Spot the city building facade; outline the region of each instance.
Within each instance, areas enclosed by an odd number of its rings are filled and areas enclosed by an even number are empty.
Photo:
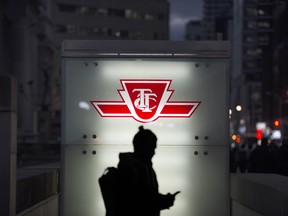
[[[15,0],[11,1],[1,1],[1,31],[0,35],[1,39],[1,55],[0,60],[1,74],[7,74],[13,76],[17,79],[18,87],[18,134],[20,138],[20,142],[26,139],[37,141],[40,135],[41,130],[47,133],[46,129],[48,125],[47,118],[42,119],[40,112],[48,109],[50,97],[49,92],[49,86],[50,82],[49,77],[53,67],[51,63],[52,57],[54,52],[52,43],[45,31],[46,20],[41,14],[41,4],[36,4],[36,1],[19,1]]]
[[[282,1],[277,2],[274,15],[275,35],[274,37],[275,47],[273,51],[273,74],[274,78],[273,87],[272,91],[274,96],[272,105],[273,115],[273,119],[280,119],[280,125],[284,133],[283,136],[288,136],[288,84],[288,61],[287,63],[288,55],[288,29],[287,25],[288,15],[288,0]]]
[[[185,27],[185,39],[188,40],[201,40],[202,36],[202,20],[192,20],[188,22]]]
[[[250,0],[244,1],[234,1],[233,22],[233,32],[231,52],[231,72],[232,76],[231,95],[231,103],[232,113],[237,105],[243,106],[241,112],[231,117],[234,127],[234,132],[239,133],[239,126],[244,128],[248,135],[255,136],[256,128],[257,123],[265,123],[267,129],[271,130],[275,129],[273,123],[276,118],[284,118],[287,113],[283,112],[284,104],[284,92],[281,97],[280,91],[285,90],[288,82],[284,81],[285,75],[285,68],[287,68],[287,60],[284,64],[283,57],[279,53],[287,52],[287,48],[283,48],[285,43],[283,39],[282,43],[279,38],[283,30],[288,28],[283,25],[277,31],[277,26],[279,22],[280,16],[276,16],[279,5],[279,1],[267,0],[264,1]],[[286,10],[282,8],[281,14]],[[284,2],[283,0],[281,4],[283,6]]]
[[[100,0],[85,0],[81,1],[75,0],[51,0],[47,14],[53,24],[56,40],[71,39],[122,39],[165,40],[169,39],[169,3],[165,0],[149,0],[145,1],[137,0],[122,0],[124,1],[110,0],[106,1]]]
[[[222,39],[226,40],[230,38],[230,21],[232,16],[233,0],[221,0],[223,1],[215,0],[204,0],[203,3],[203,11],[202,32],[202,39],[205,40],[213,40]]]
[[[23,1],[19,0],[3,0],[0,4],[0,43],[1,47],[0,58],[0,74],[5,73],[16,77],[18,81],[18,128],[19,142],[51,142],[60,142],[61,95],[60,90],[61,78],[60,59],[61,41],[70,39],[95,40],[111,40],[115,39],[126,40],[169,40],[169,2],[165,0],[148,0],[144,1],[126,0],[121,1],[113,0],[42,0],[38,1],[34,0]]]

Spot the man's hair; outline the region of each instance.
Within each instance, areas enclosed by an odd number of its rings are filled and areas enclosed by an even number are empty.
[[[149,147],[147,146],[156,148],[156,144],[157,138],[155,134],[150,130],[148,129],[144,129],[144,127],[140,125],[138,133],[134,136],[133,141],[133,145],[135,150],[140,150],[146,147],[146,148]]]

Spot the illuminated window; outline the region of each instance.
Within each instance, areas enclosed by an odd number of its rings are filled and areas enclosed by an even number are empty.
[[[106,16],[108,14],[108,10],[105,8],[98,8],[97,12],[99,15]]]
[[[258,47],[259,48],[251,48],[247,49],[245,53],[247,54],[245,55],[252,56],[258,56],[262,54],[263,54],[263,49]]]
[[[99,35],[102,36],[107,36],[108,29],[106,28],[101,28],[99,32]]]
[[[164,20],[166,16],[165,14],[160,13],[160,14],[148,12],[141,12],[136,10],[128,9],[107,8],[100,7],[100,8],[89,6],[79,5],[79,6],[71,4],[58,4],[58,8],[60,12],[77,13],[83,15],[95,15],[106,16],[123,17],[131,19],[140,19],[148,21],[159,20]]]
[[[245,37],[245,42],[250,43],[258,43],[256,42],[264,43],[268,43],[270,41],[270,37],[269,34],[262,33],[258,34],[257,35],[255,34],[249,35]]]
[[[257,9],[255,8],[246,8],[245,10],[245,14],[249,16],[257,16]]]
[[[259,42],[269,42],[270,40],[270,39],[269,35],[260,35],[258,38]]]
[[[263,53],[263,49],[261,48],[257,48],[256,51],[258,55],[264,54]]]
[[[273,7],[265,6],[261,6],[263,7],[258,8],[258,15],[261,16],[273,16]]]
[[[261,21],[259,22],[258,23],[258,27],[261,28],[271,28],[272,27],[270,23],[271,22],[265,21]]]
[[[247,69],[256,69],[258,67],[257,62],[251,61],[245,61],[244,64],[244,68]]]
[[[258,21],[255,20],[251,21],[247,21],[247,23],[246,24],[248,29],[267,29],[272,27],[271,22],[267,21]]]
[[[271,9],[266,8],[262,7],[264,8],[256,8],[252,7],[254,8],[245,8],[245,14],[249,16],[267,16],[272,15],[272,13]]]
[[[247,24],[247,28],[250,29],[256,29],[257,27],[257,22],[255,21],[248,21]]]
[[[245,39],[245,41],[249,43],[253,43],[257,42],[257,37],[255,36],[247,36]]]
[[[261,93],[259,92],[253,92],[251,95],[251,100],[256,101],[262,100],[261,99]]]
[[[258,15],[265,15],[265,14],[264,10],[260,9],[258,11]]]
[[[126,9],[125,12],[125,17],[128,18],[132,18],[132,10],[130,9]]]
[[[82,14],[88,14],[89,12],[89,7],[85,6],[80,6],[79,8],[78,6],[79,13]]]
[[[141,14],[139,12],[135,11],[133,11],[132,16],[133,19],[141,19]]]
[[[144,15],[145,19],[145,20],[152,21],[150,20],[154,20],[154,16],[151,14],[147,13]]]

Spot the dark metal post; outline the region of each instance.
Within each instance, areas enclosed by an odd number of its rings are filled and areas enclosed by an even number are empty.
[[[17,150],[17,116],[16,107],[17,102],[16,95],[17,95],[16,80],[10,76],[6,75],[0,75],[0,215],[11,216],[16,216],[16,172]]]

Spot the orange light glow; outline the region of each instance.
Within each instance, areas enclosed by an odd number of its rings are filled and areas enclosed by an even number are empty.
[[[277,127],[281,126],[280,125],[280,121],[279,120],[275,120],[274,122],[274,126]]]

